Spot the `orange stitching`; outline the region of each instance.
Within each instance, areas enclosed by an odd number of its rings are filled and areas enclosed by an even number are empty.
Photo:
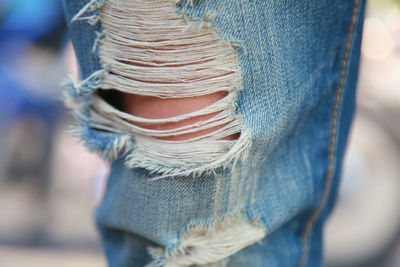
[[[349,55],[349,51],[351,46],[351,42],[353,38],[353,32],[359,5],[359,0],[355,0],[352,15],[351,21],[348,34],[344,56],[342,61],[341,66],[340,78],[338,86],[336,90],[336,94],[331,129],[331,133],[329,147],[329,152],[328,161],[329,159],[328,172],[325,181],[325,187],[324,191],[323,196],[319,205],[312,214],[306,224],[304,231],[302,235],[302,255],[301,260],[299,266],[305,266],[307,259],[309,247],[308,246],[308,236],[312,228],[313,224],[324,208],[329,196],[331,184],[333,176],[334,164],[335,142],[336,132],[337,118],[338,110],[342,92],[342,88],[344,84],[345,71],[347,66]]]

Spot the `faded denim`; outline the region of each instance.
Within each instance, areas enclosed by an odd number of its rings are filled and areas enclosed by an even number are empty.
[[[215,15],[211,21],[222,37],[240,42],[237,51],[243,88],[236,100],[237,111],[251,136],[251,148],[248,156],[233,167],[216,169],[198,176],[188,175],[166,177],[162,179],[150,180],[157,175],[143,168],[129,168],[125,166],[123,156],[113,161],[104,198],[96,213],[96,221],[100,231],[109,266],[163,266],[163,256],[152,258],[147,251],[147,247],[160,247],[173,254],[185,232],[194,225],[210,226],[216,222],[232,217],[255,222],[266,231],[265,237],[215,264],[215,266],[255,266],[323,266],[322,235],[323,224],[333,208],[336,198],[343,156],[355,106],[355,94],[365,0],[333,1],[255,0],[251,1],[231,0],[194,0],[192,5],[177,4],[177,10],[184,11],[196,18],[201,18],[211,10]],[[97,52],[92,52],[93,45],[101,28],[101,21],[93,25],[84,20],[72,22],[69,26],[79,64],[82,80],[102,68]],[[93,131],[84,136],[90,149],[102,151],[108,144],[110,135]],[[64,2],[68,23],[89,0],[69,0]]]

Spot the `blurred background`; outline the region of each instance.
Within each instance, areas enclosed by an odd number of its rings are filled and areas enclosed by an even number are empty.
[[[70,113],[64,109],[61,99],[62,89],[59,85],[68,72],[77,77],[76,63],[63,16],[61,1],[49,0],[0,0],[0,267],[53,266],[98,266],[105,266],[100,244],[94,227],[93,214],[107,169],[107,165],[94,155],[89,153],[73,138],[68,133],[68,126],[72,121]]]
[[[72,121],[71,114],[65,110],[60,100],[62,88],[58,85],[67,73],[77,76],[76,64],[72,46],[69,41],[60,3],[53,0],[0,0],[0,267],[51,266],[106,266],[94,226],[93,211],[99,200],[108,168],[107,164],[95,155],[89,153],[74,139],[68,134],[67,128]],[[357,103],[358,107],[344,164],[344,171],[337,206],[325,229],[325,252],[328,267],[368,266],[373,267],[400,267],[400,0],[369,0],[365,22]]]
[[[357,110],[344,163],[344,169],[337,206],[329,220],[325,232],[325,252],[328,267],[341,266],[367,266],[400,267],[400,261],[400,1],[388,0],[367,0],[367,11],[364,26],[357,100]]]

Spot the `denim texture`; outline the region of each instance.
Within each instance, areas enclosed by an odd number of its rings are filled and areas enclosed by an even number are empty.
[[[200,19],[210,11],[214,14],[212,24],[222,37],[238,43],[237,52],[242,82],[242,88],[236,101],[237,113],[250,133],[252,143],[249,156],[232,169],[217,168],[214,173],[206,173],[200,176],[176,176],[155,180],[149,180],[155,175],[143,168],[126,168],[123,157],[113,161],[104,198],[96,213],[96,221],[100,231],[106,255],[110,266],[143,266],[152,260],[146,250],[146,246],[160,246],[170,251],[178,245],[183,234],[193,225],[207,226],[225,218],[239,214],[250,221],[257,220],[265,229],[267,235],[259,242],[248,246],[229,257],[225,266],[323,266],[322,235],[323,224],[333,208],[337,193],[343,156],[355,106],[355,94],[365,1],[324,0],[320,1],[270,0],[194,0],[192,5],[177,4],[177,9]],[[77,56],[82,80],[102,68],[97,52],[91,52],[96,38],[96,31],[101,31],[101,22],[91,26],[85,20],[68,23]],[[64,4],[68,22],[89,1],[81,0],[67,0]],[[98,146],[106,146],[107,138],[97,138]]]

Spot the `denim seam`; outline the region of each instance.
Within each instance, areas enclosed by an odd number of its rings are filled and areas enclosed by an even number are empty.
[[[343,88],[345,81],[349,58],[349,54],[352,46],[353,36],[353,32],[358,16],[357,16],[359,9],[360,0],[355,0],[352,12],[352,16],[349,28],[344,55],[341,65],[340,77],[338,86],[336,90],[334,106],[332,117],[331,132],[329,141],[328,170],[325,180],[325,183],[323,195],[319,204],[308,219],[301,237],[302,247],[302,251],[299,266],[303,267],[306,265],[309,251],[309,236],[313,227],[315,222],[323,210],[328,200],[331,191],[331,187],[335,165],[336,141],[337,137],[338,117],[339,108],[343,93]]]

